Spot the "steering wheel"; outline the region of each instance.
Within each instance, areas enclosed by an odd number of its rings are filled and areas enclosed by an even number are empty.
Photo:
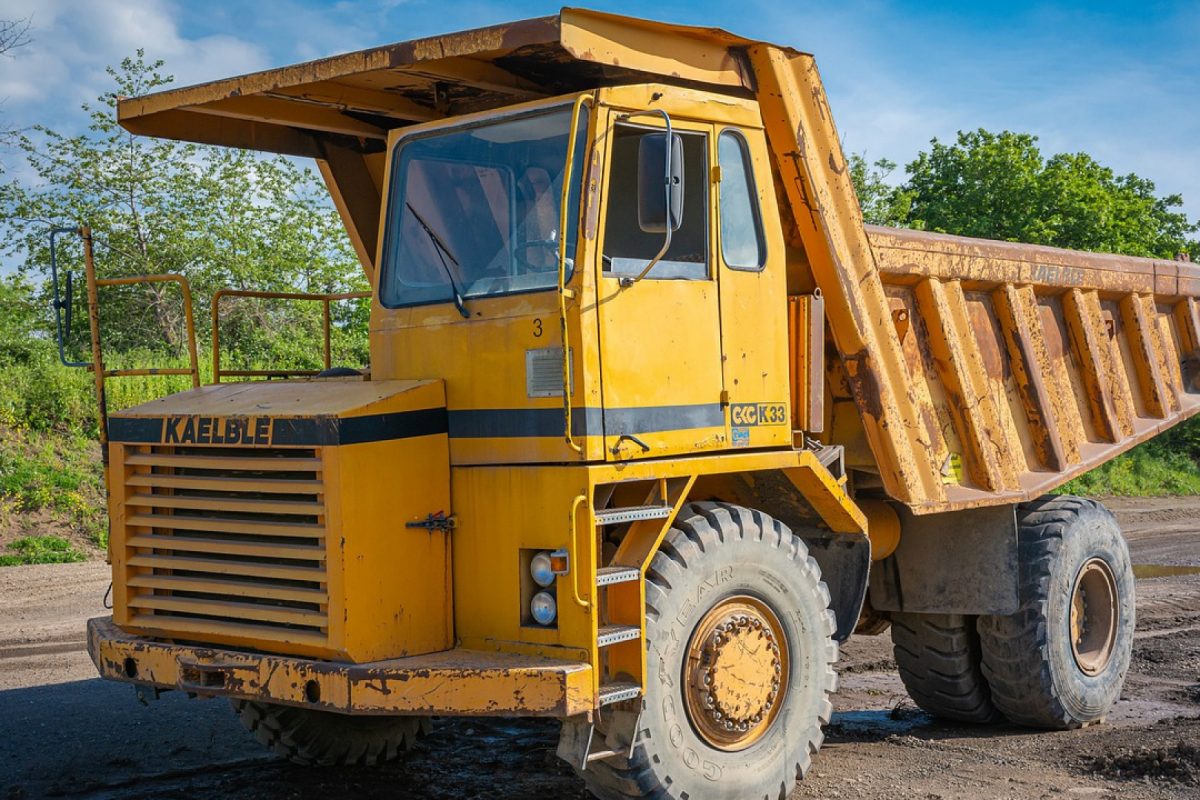
[[[528,272],[542,273],[540,272],[558,271],[558,261],[559,241],[555,239],[540,239],[538,240],[528,240],[515,246],[514,251],[514,258],[521,263]],[[530,262],[527,256],[529,251],[540,250],[549,252],[553,256],[549,261],[549,265],[540,265]]]

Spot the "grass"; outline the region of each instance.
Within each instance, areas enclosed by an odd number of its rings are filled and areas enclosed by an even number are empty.
[[[1155,440],[1140,446],[1063,485],[1055,493],[1079,495],[1160,496],[1200,495],[1200,471],[1195,460],[1185,453],[1167,448]]]
[[[91,463],[96,455],[88,440],[81,435],[59,434],[33,438],[16,430],[10,430],[6,436],[7,446],[0,450],[0,492],[16,510],[34,510],[46,508],[69,513],[77,512],[85,502],[85,490],[99,491],[102,487],[99,465]]]
[[[75,549],[67,539],[58,536],[47,535],[43,536],[26,536],[11,542],[8,548],[13,553],[0,553],[0,566],[13,566],[34,564],[67,563],[77,562],[86,560],[87,556]]]
[[[73,539],[81,539],[99,548],[107,546],[107,521],[104,506],[103,478],[96,445],[87,434],[77,430],[60,430],[32,431],[0,424],[0,531],[21,532],[29,529],[28,520],[41,520],[39,527],[69,533]],[[38,537],[21,537],[19,542]]]

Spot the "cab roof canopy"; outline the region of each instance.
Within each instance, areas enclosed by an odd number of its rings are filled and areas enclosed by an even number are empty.
[[[310,62],[119,101],[118,117],[122,126],[136,134],[320,158],[324,141],[366,152],[382,150],[389,130],[409,125],[607,85],[660,82],[745,93],[752,85],[739,50],[753,42],[717,29],[680,26],[579,9],[563,9],[558,15],[382,46]]]
[[[658,82],[747,95],[754,86],[742,50],[753,42],[717,29],[673,25],[566,7],[558,15],[378,47],[300,64],[119,101],[117,112],[120,124],[131,133],[215,145],[229,146],[316,159],[369,276],[373,272],[383,169],[382,155],[389,131],[405,126],[608,85]]]

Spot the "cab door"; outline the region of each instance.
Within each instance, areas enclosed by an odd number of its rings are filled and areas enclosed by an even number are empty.
[[[601,256],[597,261],[596,299],[601,368],[603,427],[607,460],[621,460],[724,448],[727,440],[723,390],[720,310],[714,253],[714,203],[711,187],[712,125],[673,119],[672,128],[681,139],[684,169],[682,216],[665,255],[644,278],[636,279],[662,248],[665,233],[642,230],[638,208],[638,164],[640,140],[649,133],[663,133],[666,124],[656,116],[640,115],[627,119],[624,113],[610,109],[606,180],[599,235]]]
[[[765,140],[761,130],[719,126],[713,150],[716,166],[717,242],[724,355],[723,368],[730,423],[730,447],[737,448],[789,447],[793,442],[788,330],[789,308],[786,280],[786,261]],[[807,359],[795,366],[806,371],[814,369]],[[820,369],[812,377],[821,382],[823,375]],[[797,374],[794,380],[805,380],[810,376]]]

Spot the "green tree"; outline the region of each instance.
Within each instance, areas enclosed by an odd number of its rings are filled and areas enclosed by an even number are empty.
[[[849,159],[851,173],[865,221],[869,224],[896,226],[904,226],[909,215],[912,201],[910,193],[888,183],[888,179],[896,171],[897,163],[885,158],[869,163],[863,155],[851,154]]]
[[[45,328],[41,305],[37,301],[34,285],[20,275],[11,275],[0,278],[0,368],[20,364],[26,364],[39,360],[48,354],[48,342],[45,337],[33,336],[30,332]]]
[[[11,51],[28,44],[31,40],[29,34],[32,21],[28,18],[16,20],[10,20],[0,19],[0,57],[11,57]],[[0,142],[4,141],[15,133],[0,126]]]
[[[893,192],[910,203],[904,224],[916,228],[977,237],[1147,257],[1173,258],[1198,246],[1190,237],[1197,229],[1180,210],[1183,199],[1177,195],[1158,197],[1154,183],[1133,174],[1121,176],[1084,153],[1043,156],[1036,136],[1009,132],[993,133],[983,130],[960,132],[952,145],[932,139],[930,151],[920,153],[907,167],[908,181]]]
[[[218,287],[334,292],[364,289],[366,284],[348,239],[320,179],[288,158],[133,136],[118,126],[114,111],[117,96],[138,96],[170,84],[172,78],[162,72],[162,62],[147,62],[142,51],[109,71],[115,91],[84,107],[90,121],[86,132],[71,136],[40,125],[17,137],[17,149],[38,181],[32,185],[13,180],[0,186],[0,255],[22,263],[22,272],[48,275],[48,227],[83,223],[92,227],[97,245],[97,268],[102,277],[163,273],[183,273],[193,285],[198,325],[207,318],[207,300]],[[106,290],[102,301],[105,344],[110,350],[160,349],[163,342],[179,353],[183,327],[182,303],[173,284]],[[229,324],[241,348],[251,359],[270,362],[311,361],[320,348],[319,308],[242,301],[231,309]],[[360,358],[365,358],[365,329],[346,345]],[[64,261],[79,265],[78,242],[66,239]],[[339,309],[339,334],[344,334],[349,315],[361,316],[359,309]]]

